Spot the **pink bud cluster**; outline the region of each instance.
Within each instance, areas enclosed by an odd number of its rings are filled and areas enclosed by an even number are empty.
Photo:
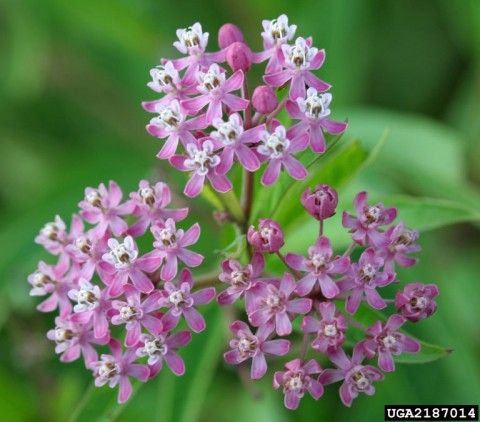
[[[205,320],[196,308],[211,301],[215,295],[215,288],[196,289],[189,267],[196,267],[202,263],[203,257],[189,248],[197,242],[200,235],[200,226],[196,224],[186,230],[175,226],[188,215],[188,208],[170,209],[171,193],[167,185],[160,182],[152,186],[144,179],[126,201],[122,202],[122,192],[116,182],[85,189],[85,198],[79,204],[80,212],[72,217],[70,232],[59,216],[43,227],[35,241],[59,259],[53,266],[41,261],[36,271],[28,277],[31,287],[30,296],[48,296],[37,308],[42,312],[58,311],[55,328],[49,331],[47,337],[56,343],[55,349],[63,362],[71,362],[83,355],[85,366],[93,372],[96,387],[107,384],[111,387],[119,386],[118,402],[123,403],[130,397],[132,388],[130,381],[131,376],[143,382],[153,377],[160,371],[164,361],[176,375],[184,375],[185,365],[177,350],[190,342],[193,332],[197,333],[205,330]],[[141,252],[136,242],[144,237],[148,240],[152,234],[154,240],[147,251]],[[177,328],[182,317],[186,322],[188,329]],[[180,263],[184,265],[177,278]]]
[[[261,180],[264,185],[274,184],[283,168],[293,178],[299,180],[308,176],[307,170],[295,156],[309,147],[316,154],[323,154],[326,148],[325,133],[337,135],[345,131],[347,124],[330,120],[332,95],[327,91],[331,87],[312,73],[321,67],[325,59],[325,51],[314,47],[312,38],[295,37],[296,25],[290,25],[286,16],[282,15],[277,19],[263,21],[263,51],[256,53],[248,46],[240,29],[230,23],[219,29],[218,40],[220,51],[206,52],[209,36],[198,23],[177,31],[178,41],[174,42],[175,47],[184,57],[173,59],[161,59],[160,64],[149,72],[153,80],[147,84],[152,90],[164,95],[159,99],[143,103],[145,110],[156,114],[147,126],[147,131],[153,136],[165,141],[157,157],[168,160],[172,166],[191,175],[183,193],[190,197],[199,196],[207,180],[218,193],[232,190],[232,184],[227,175],[237,161],[249,172],[253,173],[265,167]],[[248,73],[252,66],[267,61],[263,77],[264,85],[256,86],[250,98],[247,80]],[[297,122],[289,127],[282,126],[274,117],[284,109]],[[280,100],[282,87],[288,87],[288,94]],[[226,63],[232,72],[227,71]]]
[[[399,282],[395,272],[396,265],[406,267],[414,265],[417,260],[409,255],[419,250],[417,232],[406,228],[403,223],[392,225],[398,210],[379,204],[369,205],[366,191],[359,193],[355,199],[356,215],[343,214],[343,226],[350,230],[353,242],[343,255],[335,255],[329,238],[323,235],[323,221],[335,214],[338,200],[337,192],[329,186],[319,184],[313,191],[308,188],[300,198],[307,212],[319,221],[319,237],[304,255],[282,252],[285,241],[281,225],[270,219],[261,219],[257,228],[250,227],[246,237],[254,253],[246,266],[237,260],[229,259],[223,262],[223,270],[218,279],[229,286],[216,297],[220,305],[228,305],[243,299],[247,323],[237,320],[230,325],[234,338],[230,342],[231,350],[225,353],[225,362],[235,365],[251,360],[251,379],[260,379],[267,373],[267,357],[288,355],[284,370],[273,374],[273,387],[283,389],[285,406],[290,409],[297,408],[301,399],[307,392],[316,400],[322,396],[325,385],[341,381],[340,398],[347,407],[361,392],[371,396],[375,391],[374,382],[384,379],[384,372],[391,372],[395,370],[393,357],[405,353],[414,353],[420,351],[420,343],[401,332],[401,327],[408,321],[415,322],[430,316],[436,309],[435,299],[439,291],[434,284],[409,283],[403,290],[398,290],[395,299],[385,299],[381,293],[384,287]],[[379,320],[367,328],[354,317],[362,304],[377,311],[390,305],[394,307],[393,313],[385,323]],[[269,253],[277,255],[287,269],[282,275],[275,276],[266,267],[266,257]],[[353,353],[350,358],[343,349],[354,340],[346,338],[348,328],[362,331],[364,338],[353,346]],[[322,368],[317,360],[327,358],[336,368]],[[301,350],[292,345],[303,334]],[[358,259],[353,259],[352,253],[357,246],[361,248]],[[374,362],[364,363],[365,359],[378,359],[378,369]]]

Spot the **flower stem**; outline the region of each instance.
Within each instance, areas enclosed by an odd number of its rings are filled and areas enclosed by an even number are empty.
[[[324,232],[324,221],[325,220],[321,219],[319,225],[319,236],[322,236]]]
[[[350,256],[353,251],[357,245],[357,243],[356,242],[352,242],[344,253],[343,256]]]
[[[287,96],[281,101],[280,101],[276,108],[267,116],[266,121],[267,129],[273,119],[283,108],[288,98],[288,96]]]
[[[89,383],[89,384],[82,396],[77,405],[71,414],[68,420],[69,422],[73,422],[77,421],[83,410],[89,401],[95,389],[95,385],[93,383]]]
[[[304,333],[301,348],[300,358],[302,361],[304,360],[308,349],[310,339],[308,333]]]
[[[288,270],[292,272],[297,279],[301,278],[302,277],[301,273],[300,273],[289,265],[286,260],[284,255],[279,251],[277,251],[276,254],[283,263],[286,266]]]
[[[245,235],[247,231],[250,219],[253,202],[254,190],[254,173],[245,170],[244,175],[243,200],[244,225],[243,229]]]

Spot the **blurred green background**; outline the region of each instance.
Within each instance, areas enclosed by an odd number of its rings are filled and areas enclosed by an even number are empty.
[[[480,396],[479,262],[480,250],[480,3],[476,0],[419,1],[415,0],[324,0],[296,2],[277,0],[209,1],[101,0],[0,0],[0,402],[1,421],[65,421],[70,417],[92,380],[79,361],[69,365],[60,364],[44,334],[53,325],[53,315],[41,315],[34,310],[37,301],[29,297],[26,277],[45,256],[33,240],[40,227],[57,213],[68,220],[82,196],[84,187],[115,178],[128,193],[144,177],[167,180],[181,190],[184,180],[154,158],[160,144],[143,131],[149,116],[139,107],[142,100],[156,98],[146,87],[149,69],[163,56],[177,57],[171,45],[175,38],[175,29],[199,21],[211,35],[210,50],[216,49],[216,31],[227,20],[240,25],[254,51],[261,48],[261,20],[285,13],[298,25],[297,35],[313,35],[316,46],[327,49],[327,61],[318,75],[333,84],[333,113],[339,120],[348,117],[351,125],[342,142],[361,147],[364,155],[359,162],[344,161],[342,169],[331,160],[324,177],[339,186],[344,204],[350,204],[355,191],[366,188],[379,198],[390,197],[394,205],[403,204],[399,214],[422,229],[420,264],[412,270],[399,272],[403,281],[437,282],[440,288],[439,308],[435,316],[410,330],[424,340],[455,349],[449,357],[424,365],[401,365],[379,385],[375,397],[360,397],[349,410],[340,405],[337,385],[328,387],[320,403],[306,398],[294,414],[283,409],[281,393],[270,390],[270,377],[259,384],[264,399],[254,401],[239,380],[237,372],[223,364],[225,320],[214,306],[209,309],[209,329],[195,339],[183,355],[187,362],[187,375],[178,381],[166,371],[145,386],[120,410],[114,404],[116,394],[107,388],[93,392],[79,420],[111,420],[230,421],[347,420],[370,421],[383,420],[384,403],[477,403]],[[193,213],[202,219],[204,229],[200,249],[212,258],[218,245],[208,205],[200,199],[193,203]],[[301,232],[310,240],[307,224],[300,220],[290,230],[292,248],[302,249]],[[367,157],[388,127],[388,138],[375,159]],[[335,237],[333,226],[326,226],[327,234]]]

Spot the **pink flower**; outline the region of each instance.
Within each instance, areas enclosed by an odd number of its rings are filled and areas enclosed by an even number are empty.
[[[193,245],[198,241],[201,230],[199,225],[195,224],[185,232],[183,229],[176,229],[175,222],[171,219],[167,219],[165,223],[160,223],[152,227],[151,230],[156,240],[153,245],[156,249],[148,254],[148,258],[157,262],[157,268],[163,261],[163,264],[160,275],[162,280],[166,281],[170,281],[176,276],[178,268],[178,259],[186,265],[190,267],[198,267],[203,261],[203,256],[187,249],[187,247]]]
[[[117,239],[111,238],[107,241],[110,251],[104,254],[102,259],[110,265],[110,272],[114,275],[109,285],[108,293],[113,297],[120,295],[130,279],[134,286],[139,292],[150,293],[154,287],[150,279],[144,272],[152,272],[159,267],[158,260],[151,256],[138,257],[138,248],[135,242],[131,236],[127,236],[121,243]]]
[[[273,283],[267,284],[265,289],[259,294],[254,303],[252,311],[248,315],[250,323],[255,327],[259,327],[269,323],[273,323],[277,334],[281,336],[289,335],[292,331],[292,327],[290,315],[301,314],[307,314],[311,309],[313,300],[305,298],[291,298],[295,288],[295,284],[292,274],[285,273],[279,283]]]
[[[420,344],[412,338],[403,334],[398,331],[407,320],[400,315],[395,314],[390,316],[384,327],[380,321],[376,321],[367,331],[369,338],[361,343],[369,358],[374,357],[378,352],[378,364],[381,369],[386,372],[391,372],[395,370],[395,366],[392,355],[397,356],[404,352],[415,353],[420,350]]]
[[[50,312],[58,308],[60,309],[60,315],[64,316],[70,313],[71,309],[71,304],[68,298],[67,293],[72,284],[68,277],[67,272],[69,269],[69,258],[65,255],[62,255],[57,265],[51,266],[42,261],[39,262],[37,271],[28,276],[28,281],[31,285],[30,296],[42,296],[51,295],[36,307],[41,312]]]
[[[249,227],[247,235],[248,242],[256,251],[264,253],[274,253],[279,251],[284,244],[284,235],[280,226],[276,221],[269,219],[259,219],[258,231],[252,226]]]
[[[186,121],[186,112],[181,108],[178,100],[173,100],[168,104],[160,104],[156,106],[155,111],[159,115],[152,119],[145,129],[153,136],[162,139],[167,138],[165,143],[156,157],[160,159],[169,159],[175,154],[180,140],[184,147],[191,143],[196,143],[196,139],[191,131],[205,128],[208,124],[203,116],[199,116]]]
[[[266,19],[262,21],[263,30],[262,34],[264,51],[254,54],[254,62],[259,63],[269,59],[267,64],[265,73],[270,73],[279,71],[282,67],[283,55],[282,46],[294,37],[297,27],[296,25],[289,25],[287,16],[283,14],[276,19],[270,21]]]
[[[357,213],[357,218],[344,211],[342,222],[343,226],[350,229],[354,241],[360,244],[378,247],[385,246],[389,241],[384,234],[379,232],[378,229],[381,225],[388,225],[397,217],[397,210],[394,208],[385,208],[383,204],[379,203],[372,206],[367,205],[368,196],[367,192],[360,192],[355,198],[354,203]]]
[[[44,225],[39,234],[35,239],[35,243],[42,245],[47,251],[53,255],[59,255],[64,253],[68,253],[68,246],[73,240],[83,232],[83,222],[77,214],[72,215],[70,234],[66,230],[66,226],[62,219],[58,215],[55,216],[55,220]]]
[[[255,172],[260,166],[260,162],[256,155],[249,146],[249,144],[256,143],[260,140],[260,136],[265,130],[265,125],[260,125],[248,130],[244,130],[242,119],[237,113],[231,114],[226,122],[221,119],[214,119],[213,124],[215,130],[210,133],[210,137],[219,143],[223,150],[220,156],[220,162],[216,170],[221,174],[225,174],[231,169],[235,156],[245,168],[251,172]]]
[[[300,180],[305,179],[308,174],[306,169],[297,159],[293,157],[293,154],[302,151],[306,149],[308,145],[308,134],[304,133],[292,139],[288,138],[285,128],[278,124],[275,128],[273,133],[264,131],[261,137],[261,141],[257,149],[258,153],[262,155],[269,161],[266,169],[261,179],[262,184],[268,186],[276,182],[279,176],[282,166],[293,179]]]
[[[274,376],[273,387],[276,389],[283,387],[284,397],[284,404],[286,408],[293,410],[297,408],[301,399],[307,390],[316,401],[323,395],[324,389],[322,384],[312,376],[321,372],[321,366],[313,359],[303,364],[300,359],[295,359],[285,364],[285,371],[281,371],[275,372]]]
[[[229,93],[238,90],[242,87],[244,76],[242,70],[237,70],[230,78],[226,79],[224,70],[215,63],[210,65],[207,72],[198,71],[196,76],[198,83],[197,89],[200,95],[193,98],[182,100],[181,104],[188,114],[193,115],[197,114],[200,110],[208,104],[208,108],[206,114],[206,123],[211,123],[214,119],[221,118],[222,114],[222,104],[225,104],[232,111],[239,111],[247,108],[249,101]]]
[[[164,360],[173,373],[178,376],[182,376],[185,372],[185,365],[183,359],[177,354],[177,349],[185,346],[191,341],[192,335],[190,331],[182,331],[172,335],[166,333],[162,333],[155,335],[143,334],[141,337],[141,346],[136,351],[137,356],[142,357],[148,357],[148,364],[150,368],[150,378],[154,377],[162,368]]]
[[[158,302],[161,296],[160,290],[151,293],[141,302],[140,293],[131,286],[127,286],[125,290],[126,301],[116,300],[112,301],[112,308],[116,310],[116,314],[112,316],[111,321],[113,325],[118,325],[125,324],[127,333],[125,339],[125,347],[134,347],[141,340],[141,332],[142,326],[153,334],[159,334],[162,330],[162,325],[161,320],[150,314],[160,308]]]
[[[123,355],[121,345],[118,341],[111,339],[110,344],[111,354],[102,354],[100,360],[90,364],[90,368],[93,372],[95,379],[95,385],[98,387],[108,384],[111,389],[119,385],[118,403],[124,403],[130,398],[132,391],[132,386],[128,377],[133,377],[143,382],[148,380],[150,373],[148,366],[140,364],[133,363],[137,358],[136,354],[134,349],[128,349]]]
[[[319,381],[325,385],[339,381],[343,379],[344,381],[340,388],[340,397],[345,406],[350,407],[353,401],[361,392],[371,396],[376,392],[372,382],[382,380],[384,377],[380,370],[372,366],[361,364],[365,357],[365,354],[361,346],[357,345],[354,349],[352,359],[348,359],[343,349],[339,348],[328,353],[329,359],[336,365],[338,369],[326,369],[320,374]]]
[[[347,324],[344,316],[336,312],[336,308],[334,302],[321,302],[318,306],[318,311],[322,318],[319,321],[310,316],[307,316],[303,319],[301,327],[303,332],[310,333],[316,333],[316,339],[311,343],[314,349],[324,353],[332,349],[336,349],[344,343],[345,339],[345,332],[347,328]]]
[[[406,285],[403,291],[397,292],[395,300],[395,306],[400,314],[410,321],[415,322],[430,316],[435,312],[437,306],[435,300],[439,293],[438,287],[434,284],[411,283]]]
[[[74,313],[71,317],[72,321],[81,324],[93,323],[93,328],[94,336],[97,340],[108,336],[109,330],[108,317],[111,310],[111,302],[106,289],[102,290],[96,285],[92,285],[89,281],[80,278],[78,287],[70,290],[67,296],[76,303],[73,308]]]
[[[223,49],[227,47],[235,42],[244,42],[244,37],[242,32],[239,27],[231,23],[226,23],[219,28],[218,35],[218,43],[220,48]]]
[[[97,360],[98,356],[94,345],[104,345],[108,343],[110,339],[108,333],[103,337],[98,339],[94,337],[91,323],[83,324],[73,322],[69,316],[64,317],[59,317],[55,318],[55,329],[49,330],[46,337],[56,343],[55,352],[61,355],[60,360],[63,362],[71,362],[78,359],[82,353],[85,365],[88,367],[91,363]]]
[[[120,205],[122,198],[122,192],[118,185],[114,182],[110,181],[108,190],[102,182],[97,189],[91,188],[85,188],[85,199],[78,204],[81,209],[80,215],[90,224],[96,224],[95,232],[98,237],[102,237],[106,233],[109,228],[115,236],[119,236],[126,232],[128,228],[127,223],[120,217],[131,213],[132,209],[129,203]]]
[[[308,252],[308,259],[299,255],[291,253],[287,254],[285,258],[288,265],[296,270],[308,273],[298,282],[296,291],[300,296],[304,296],[310,293],[318,283],[323,295],[329,299],[333,298],[340,293],[340,289],[332,279],[332,276],[346,273],[350,265],[350,259],[344,256],[334,257],[330,241],[326,236],[319,237],[314,246],[309,247]]]
[[[271,113],[275,110],[278,105],[278,99],[276,94],[273,89],[269,86],[265,85],[261,85],[256,87],[252,95],[252,105],[255,110],[256,111],[261,114],[267,114]]]
[[[242,70],[240,71],[246,72],[250,69],[252,62],[252,52],[248,45],[243,42],[237,41],[228,46],[226,50],[226,60],[229,65],[233,71]]]
[[[359,259],[358,263],[352,263],[348,272],[344,280],[340,281],[338,284],[343,292],[348,292],[348,297],[346,303],[346,310],[353,315],[357,310],[364,295],[368,304],[376,309],[382,309],[386,307],[386,303],[381,297],[376,289],[379,287],[383,287],[389,284],[395,280],[395,274],[387,271],[383,272],[380,270],[383,265],[383,259],[376,254],[374,248],[370,248],[363,252]]]
[[[316,77],[311,71],[319,69],[322,66],[325,59],[325,51],[311,46],[311,39],[306,39],[299,37],[295,40],[295,45],[291,46],[285,43],[281,46],[283,54],[281,59],[281,63],[285,68],[277,72],[264,75],[264,81],[271,86],[279,87],[290,81],[289,99],[294,100],[300,97],[305,97],[305,84],[319,91],[325,91],[329,89],[330,85]]]
[[[188,208],[174,209],[165,208],[171,203],[171,192],[169,187],[165,183],[159,182],[152,186],[145,179],[139,182],[139,190],[130,194],[131,201],[135,204],[133,214],[139,218],[130,228],[128,233],[134,237],[143,235],[150,225],[163,222],[170,218],[175,221],[181,221],[188,215]]]
[[[192,274],[188,269],[184,268],[181,272],[177,285],[169,281],[165,282],[161,297],[159,301],[160,306],[169,308],[168,312],[163,316],[162,320],[163,326],[166,331],[171,330],[176,327],[182,314],[191,330],[197,333],[203,331],[206,325],[203,316],[194,307],[198,305],[208,304],[215,296],[215,291],[214,287],[202,289],[192,293],[193,281]]]
[[[260,288],[262,283],[260,277],[265,266],[265,261],[263,255],[255,252],[250,263],[244,267],[236,260],[230,259],[223,261],[222,266],[223,271],[219,276],[219,280],[230,285],[228,288],[218,295],[218,302],[222,305],[230,305],[244,295],[247,312],[252,309],[253,301]]]
[[[338,202],[338,195],[336,190],[329,186],[324,184],[320,184],[315,187],[313,193],[309,187],[303,193],[301,199],[301,203],[310,215],[319,221],[324,220],[335,215]]]
[[[324,132],[327,132],[333,135],[338,135],[344,132],[348,126],[347,123],[334,121],[328,118],[331,112],[329,108],[332,98],[331,93],[318,94],[315,88],[309,87],[306,93],[306,98],[300,97],[296,99],[296,102],[292,101],[287,101],[286,108],[289,114],[292,118],[300,120],[300,122],[288,129],[288,133],[292,138],[308,130],[310,146],[314,152],[320,154],[325,152],[326,148],[326,144]]]
[[[99,238],[94,230],[90,230],[86,233],[81,234],[72,241],[72,243],[67,246],[66,250],[72,258],[73,262],[80,267],[78,274],[78,278],[82,278],[89,282],[96,271],[104,283],[108,284],[111,278],[109,265],[103,261],[102,257],[108,248],[107,244],[108,238],[108,234],[105,234],[103,237]]]
[[[211,140],[204,140],[201,144],[193,143],[186,145],[186,151],[189,156],[179,155],[173,156],[170,160],[171,164],[180,171],[187,171],[192,172],[192,176],[187,183],[184,190],[185,195],[192,197],[198,196],[201,192],[205,183],[205,179],[209,180],[212,186],[216,191],[224,193],[232,189],[232,184],[228,178],[224,175],[219,173],[216,168],[220,163],[221,159],[214,151],[214,146]]]
[[[270,354],[282,356],[288,353],[291,343],[287,340],[267,340],[273,331],[273,326],[269,324],[263,326],[258,329],[256,335],[253,335],[248,325],[241,321],[235,321],[230,325],[230,329],[235,337],[230,343],[231,350],[224,354],[224,358],[227,363],[233,365],[239,364],[251,358],[252,359],[251,374],[251,379],[259,379],[263,377],[267,370],[267,363],[265,358],[265,354]]]
[[[166,94],[161,99],[142,103],[143,108],[147,111],[154,112],[162,106],[167,106],[174,100],[181,100],[186,98],[190,95],[196,93],[196,90],[193,79],[189,81],[185,78],[181,79],[178,72],[171,61],[167,61],[162,65],[160,65],[150,70],[150,75],[153,80],[146,85],[155,92]]]
[[[421,247],[416,242],[419,236],[418,231],[407,229],[402,221],[397,225],[393,226],[386,230],[384,234],[388,240],[388,244],[378,250],[378,253],[385,259],[385,268],[390,271],[394,271],[394,267],[395,263],[403,267],[409,267],[415,265],[417,261],[416,259],[407,255],[407,254],[417,252],[421,250]]]
[[[172,60],[175,68],[181,70],[188,66],[185,77],[186,79],[190,79],[196,70],[200,67],[204,68],[215,62],[221,62],[225,61],[225,52],[224,50],[214,53],[209,53],[205,52],[208,42],[209,34],[202,31],[201,25],[197,22],[190,27],[182,29],[178,29],[176,33],[178,40],[173,43],[174,47],[180,52],[184,54],[188,54],[188,56],[183,58]]]

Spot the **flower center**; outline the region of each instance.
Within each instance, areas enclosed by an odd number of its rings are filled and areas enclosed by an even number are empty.
[[[256,338],[251,338],[243,337],[239,339],[238,344],[238,349],[242,354],[247,355],[251,354],[256,351],[257,347],[257,342]]]
[[[308,67],[311,61],[316,54],[318,50],[316,48],[312,48],[307,45],[305,41],[301,39],[297,39],[294,45],[290,47],[288,52],[287,59],[290,63],[298,69],[304,69]]]
[[[193,30],[192,27],[188,27],[183,33],[180,40],[185,47],[189,48],[200,45],[200,38],[196,31]]]
[[[266,140],[262,140],[262,144],[259,146],[259,150],[262,154],[270,156],[270,158],[274,159],[282,157],[285,151],[290,145],[290,141],[285,137],[279,136],[276,132],[268,136]]]
[[[144,203],[150,206],[152,206],[155,202],[155,194],[153,189],[149,186],[148,187],[140,188],[138,192]]]
[[[370,224],[378,222],[379,219],[381,214],[381,211],[379,207],[375,205],[376,206],[371,206],[366,209],[365,214],[367,221]]]
[[[396,338],[392,335],[391,336],[390,334],[383,337],[382,342],[386,349],[389,349],[394,348],[397,342]]]
[[[97,190],[93,189],[86,194],[86,201],[90,203],[91,205],[95,207],[100,208],[102,207],[101,200],[102,199],[100,194]]]
[[[369,378],[364,375],[362,371],[356,371],[351,377],[351,381],[352,379],[355,388],[359,391],[364,391],[370,386],[370,382]]]
[[[160,125],[169,130],[177,128],[182,119],[179,111],[170,107],[165,107],[158,111],[159,115],[158,117]]]
[[[246,285],[249,279],[249,274],[245,271],[232,271],[231,276],[231,284],[236,287],[242,287]]]
[[[153,339],[145,341],[144,346],[145,353],[149,356],[164,355],[168,352],[168,347],[165,343],[163,339],[159,338],[153,338]]]
[[[195,145],[191,144],[187,145],[187,150],[190,158],[185,160],[185,166],[191,170],[195,170],[198,174],[202,175],[206,175],[210,168],[217,166],[220,162],[220,158],[213,153],[213,146],[209,142],[208,145],[204,145],[202,149],[198,149]]]
[[[54,241],[58,240],[59,229],[57,225],[54,223],[50,222],[45,225],[41,230],[41,234],[50,240]]]
[[[276,292],[272,292],[266,297],[265,302],[266,306],[270,308],[270,310],[274,312],[279,311],[283,308],[284,302],[284,298],[279,295],[280,294]]]
[[[322,118],[330,114],[330,110],[328,109],[328,105],[325,104],[323,96],[315,93],[315,94],[307,97],[305,101],[305,113],[308,117],[313,118]]]
[[[62,343],[70,340],[74,338],[75,336],[74,332],[71,330],[60,327],[56,327],[55,330],[55,342],[58,343]]]
[[[92,245],[90,241],[87,237],[83,236],[81,236],[75,240],[75,247],[80,251],[85,254],[89,254],[91,250]]]
[[[424,296],[415,296],[410,299],[410,303],[412,307],[418,310],[422,310],[426,308],[428,304],[428,298],[427,298]]]
[[[285,38],[287,35],[287,30],[286,26],[284,22],[280,22],[276,19],[275,19],[270,22],[270,26],[269,31],[272,38],[276,41],[279,39]]]
[[[220,86],[221,82],[219,76],[216,72],[210,70],[202,76],[202,81],[201,83],[204,88],[209,91],[212,91]]]
[[[42,288],[49,284],[53,283],[53,281],[50,277],[45,274],[41,272],[37,271],[34,275],[33,278],[33,285],[38,288]]]
[[[370,264],[365,264],[360,270],[360,278],[365,282],[370,282],[375,277],[376,273],[376,269]]]
[[[91,307],[92,307],[98,303],[98,298],[92,290],[84,288],[82,288],[78,291],[77,296],[77,302],[78,304],[87,305]]]
[[[325,325],[323,332],[325,336],[330,337],[335,337],[337,334],[337,328],[335,323]]]
[[[218,126],[215,135],[226,145],[232,145],[241,133],[241,128],[229,121],[223,122]]]
[[[152,76],[155,82],[164,87],[174,87],[172,75],[165,69],[165,66],[158,66],[158,67],[152,70]]]
[[[158,236],[159,240],[161,241],[163,245],[167,247],[171,247],[174,246],[177,239],[176,237],[176,233],[171,230],[172,229],[166,228],[164,228],[159,231]]]
[[[290,391],[292,391],[299,392],[303,390],[305,386],[305,378],[303,374],[304,373],[296,373],[292,375],[291,375],[285,384],[285,388]]]
[[[110,255],[115,263],[115,268],[125,268],[130,264],[136,259],[136,255],[135,251],[131,250],[123,243],[120,243],[111,249]]]
[[[136,307],[132,306],[123,306],[120,310],[120,317],[125,321],[130,321],[134,320],[138,317],[139,313],[139,312]]]
[[[107,379],[111,379],[117,375],[118,375],[120,370],[118,365],[116,363],[109,361],[103,361],[101,366],[99,367],[98,371],[98,375],[100,378]]]
[[[403,245],[408,246],[412,245],[415,241],[416,237],[415,232],[407,229],[408,230],[404,230],[397,240],[396,243],[398,245]]]
[[[311,254],[310,261],[311,265],[312,265],[316,272],[318,272],[326,270],[327,265],[329,262],[329,258],[328,256],[324,254],[317,253],[312,255]]]
[[[182,291],[178,290],[175,290],[169,294],[169,300],[173,305],[177,307],[182,304],[186,302],[186,299]]]

